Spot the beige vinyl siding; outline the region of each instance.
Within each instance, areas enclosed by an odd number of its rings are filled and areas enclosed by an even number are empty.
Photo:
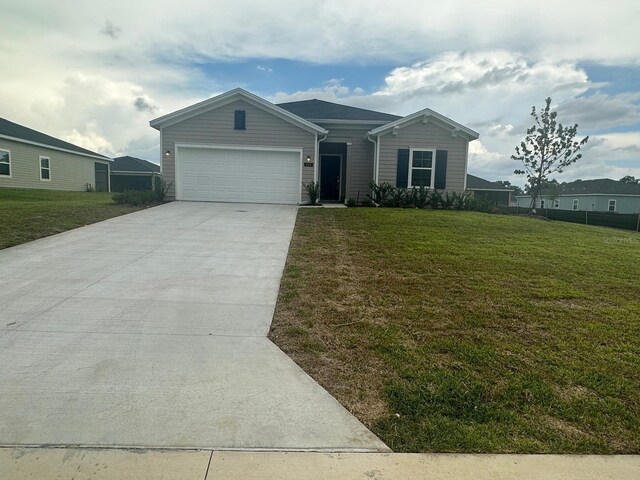
[[[395,136],[390,132],[380,136],[379,177],[379,183],[387,182],[396,185],[397,165],[397,153],[398,149],[418,148],[444,150],[448,150],[447,165],[446,190],[463,191],[466,173],[466,162],[468,147],[468,141],[460,135],[452,137],[451,131],[433,123],[433,120],[424,125],[421,118],[414,123],[401,127]]]
[[[347,200],[351,198],[356,199],[358,196],[361,201],[366,199],[366,195],[370,192],[369,184],[373,179],[373,173],[374,147],[373,143],[366,140],[365,135],[370,128],[358,128],[334,127],[319,123],[319,125],[324,127],[330,131],[325,142],[346,143],[350,143],[353,145],[347,146],[346,173],[346,186],[344,192],[344,198]]]
[[[27,188],[75,191],[85,191],[87,183],[95,187],[95,176],[94,163],[110,164],[109,160],[102,160],[75,154],[0,138],[0,149],[11,150],[11,178],[0,175],[0,187]],[[40,179],[40,156],[48,157],[50,161],[50,181],[44,181]]]
[[[162,144],[162,170],[165,180],[172,185],[168,193],[168,198],[175,198],[175,144],[223,145],[236,146],[303,148],[303,160],[309,156],[315,162],[315,134],[301,128],[243,100],[237,100],[230,103],[186,119],[176,124],[161,128]],[[235,110],[246,110],[246,130],[234,130],[234,114]],[[302,166],[302,182],[306,184],[314,181],[314,167]],[[306,192],[301,185],[303,202],[307,199]],[[169,156],[163,155],[167,150],[171,151]]]

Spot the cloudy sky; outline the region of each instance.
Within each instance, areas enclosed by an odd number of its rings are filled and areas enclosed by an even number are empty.
[[[0,84],[0,116],[111,156],[126,154],[159,162],[158,133],[147,125],[150,119],[239,86],[274,102],[318,98],[403,115],[429,107],[480,132],[481,138],[471,144],[470,172],[492,180],[507,179],[522,185],[524,180],[513,175],[516,163],[509,159],[530,123],[531,106],[541,106],[550,95],[563,123],[580,123],[579,133],[591,136],[582,160],[558,179],[640,176],[640,4],[637,0],[516,2],[512,0],[476,1],[385,0],[257,1],[182,0],[174,3],[157,0],[90,2],[79,0],[1,0],[0,58],[4,67]]]

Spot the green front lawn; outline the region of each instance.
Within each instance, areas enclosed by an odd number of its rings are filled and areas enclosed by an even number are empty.
[[[300,209],[270,336],[289,355],[395,451],[565,453],[640,453],[640,235],[635,233],[520,217],[465,212],[355,208],[351,209]]]
[[[0,249],[16,245],[47,236],[135,211],[141,208],[115,205],[109,193],[70,192],[49,190],[35,190],[0,188]]]

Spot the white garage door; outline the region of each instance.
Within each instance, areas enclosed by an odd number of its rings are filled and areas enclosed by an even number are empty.
[[[299,151],[250,150],[240,149],[178,147],[176,157],[176,191],[178,200],[236,202],[297,204],[300,200],[301,178],[301,159]]]

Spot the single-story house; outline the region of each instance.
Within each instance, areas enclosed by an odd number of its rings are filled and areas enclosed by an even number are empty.
[[[109,171],[111,159],[107,157],[5,119],[0,117],[0,187],[48,189],[75,191],[85,191],[89,189],[100,191],[109,191]]]
[[[110,176],[111,182],[111,192],[122,192],[126,190],[153,190],[154,186],[154,177],[160,176],[160,166],[151,162],[141,159],[129,156],[121,156],[113,159]]]
[[[640,185],[603,178],[604,179],[582,180],[561,184],[554,188],[543,189],[541,196],[537,200],[535,208],[551,208],[565,210],[610,212],[625,213],[640,213]],[[518,206],[525,207],[531,207],[532,195],[520,195],[516,197]]]
[[[475,195],[479,197],[484,198],[495,205],[508,206],[512,203],[512,195],[515,190],[470,174],[467,174],[467,190],[474,192]]]
[[[308,200],[304,184],[319,182],[321,202],[363,200],[370,191],[369,182],[388,183],[400,187],[425,186],[442,190],[465,191],[469,142],[478,138],[478,133],[428,108],[404,117],[318,100],[312,100],[275,104],[242,89],[237,89],[152,120],[149,124],[160,132],[162,173],[167,183],[172,184],[167,196],[172,199],[184,200],[298,204]]]

